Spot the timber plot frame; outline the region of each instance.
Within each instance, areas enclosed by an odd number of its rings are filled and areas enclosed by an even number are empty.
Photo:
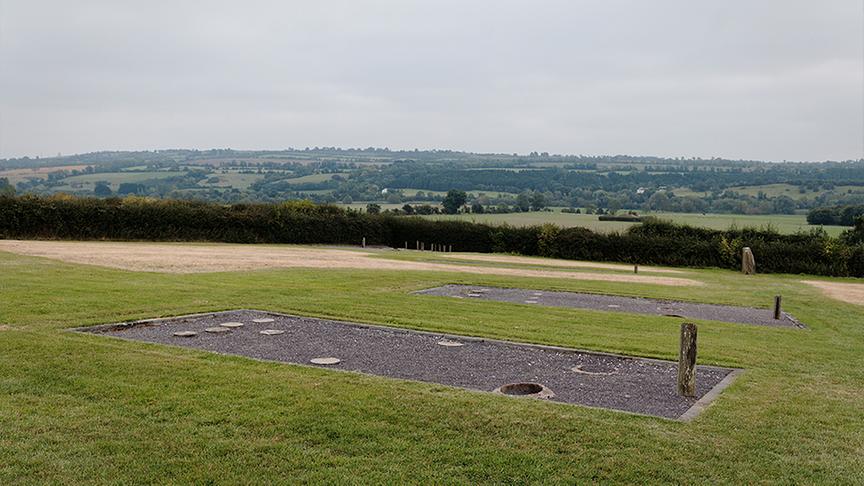
[[[459,285],[452,284],[413,292],[416,295],[422,295],[457,298],[483,300],[554,307],[575,308],[614,312],[620,312],[705,320],[742,324],[800,329],[806,329],[805,325],[789,314],[781,311],[779,295],[775,298],[770,309],[761,309],[746,307],[633,297],[563,291],[554,291],[469,285]]]
[[[523,382],[539,383],[555,392],[552,401],[685,421],[693,418],[718,397],[742,370],[712,366],[698,365],[694,397],[681,396],[676,390],[677,362],[533,344],[388,327],[361,323],[304,317],[257,310],[235,310],[137,321],[73,329],[82,332],[134,341],[164,344],[297,365],[326,367],[335,370],[443,385],[489,393],[505,385]],[[227,330],[218,333],[207,331],[219,327]]]

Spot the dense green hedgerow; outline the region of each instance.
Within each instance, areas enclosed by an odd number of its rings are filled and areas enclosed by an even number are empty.
[[[550,225],[526,227],[499,226],[388,215],[371,215],[330,206],[299,202],[225,205],[179,200],[156,200],[136,197],[103,199],[70,197],[2,196],[0,200],[0,238],[97,239],[179,241],[214,241],[244,243],[287,243],[358,244],[364,237],[369,244],[414,248],[417,242],[451,246],[455,251],[505,252],[571,259],[680,266],[738,268],[742,247],[750,247],[756,256],[759,271],[769,273],[803,273],[820,275],[864,277],[864,244],[853,231],[841,238],[831,238],[821,230],[791,235],[782,235],[774,231],[749,229],[721,231],[680,225],[649,219],[623,233],[602,234],[583,228],[561,228]]]

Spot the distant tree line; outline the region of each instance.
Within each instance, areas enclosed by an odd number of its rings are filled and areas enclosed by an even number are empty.
[[[807,222],[812,225],[830,225],[853,226],[856,222],[864,213],[864,205],[848,205],[846,206],[820,207],[809,211],[807,215]]]

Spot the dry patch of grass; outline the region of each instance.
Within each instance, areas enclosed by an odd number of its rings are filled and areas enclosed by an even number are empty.
[[[819,288],[825,295],[838,300],[854,304],[864,305],[864,284],[846,283],[819,281],[812,281],[804,280],[803,283]]]
[[[74,263],[95,265],[125,270],[170,273],[198,273],[253,270],[275,268],[307,268],[430,271],[525,277],[532,277],[620,282],[677,286],[703,286],[701,281],[685,278],[586,272],[575,272],[533,269],[486,267],[455,264],[379,259],[365,252],[340,249],[328,249],[293,246],[274,246],[219,244],[177,244],[101,242],[39,241],[1,240],[0,250],[24,255],[44,257]]]
[[[604,269],[624,271],[633,271],[633,266],[625,264],[605,263],[567,260],[548,258],[530,257],[507,255],[460,254],[444,254],[438,256],[463,260],[534,265],[568,268],[581,268]],[[678,274],[686,273],[684,271],[648,266],[640,266],[639,271],[655,273]]]

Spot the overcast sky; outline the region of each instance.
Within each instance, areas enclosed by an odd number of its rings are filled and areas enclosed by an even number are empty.
[[[438,148],[485,152],[658,155],[800,160],[855,159],[864,157],[864,3],[860,0],[593,1],[411,0],[201,1],[76,1],[0,0],[0,157],[43,156],[105,150],[176,148],[273,149],[310,146]]]

